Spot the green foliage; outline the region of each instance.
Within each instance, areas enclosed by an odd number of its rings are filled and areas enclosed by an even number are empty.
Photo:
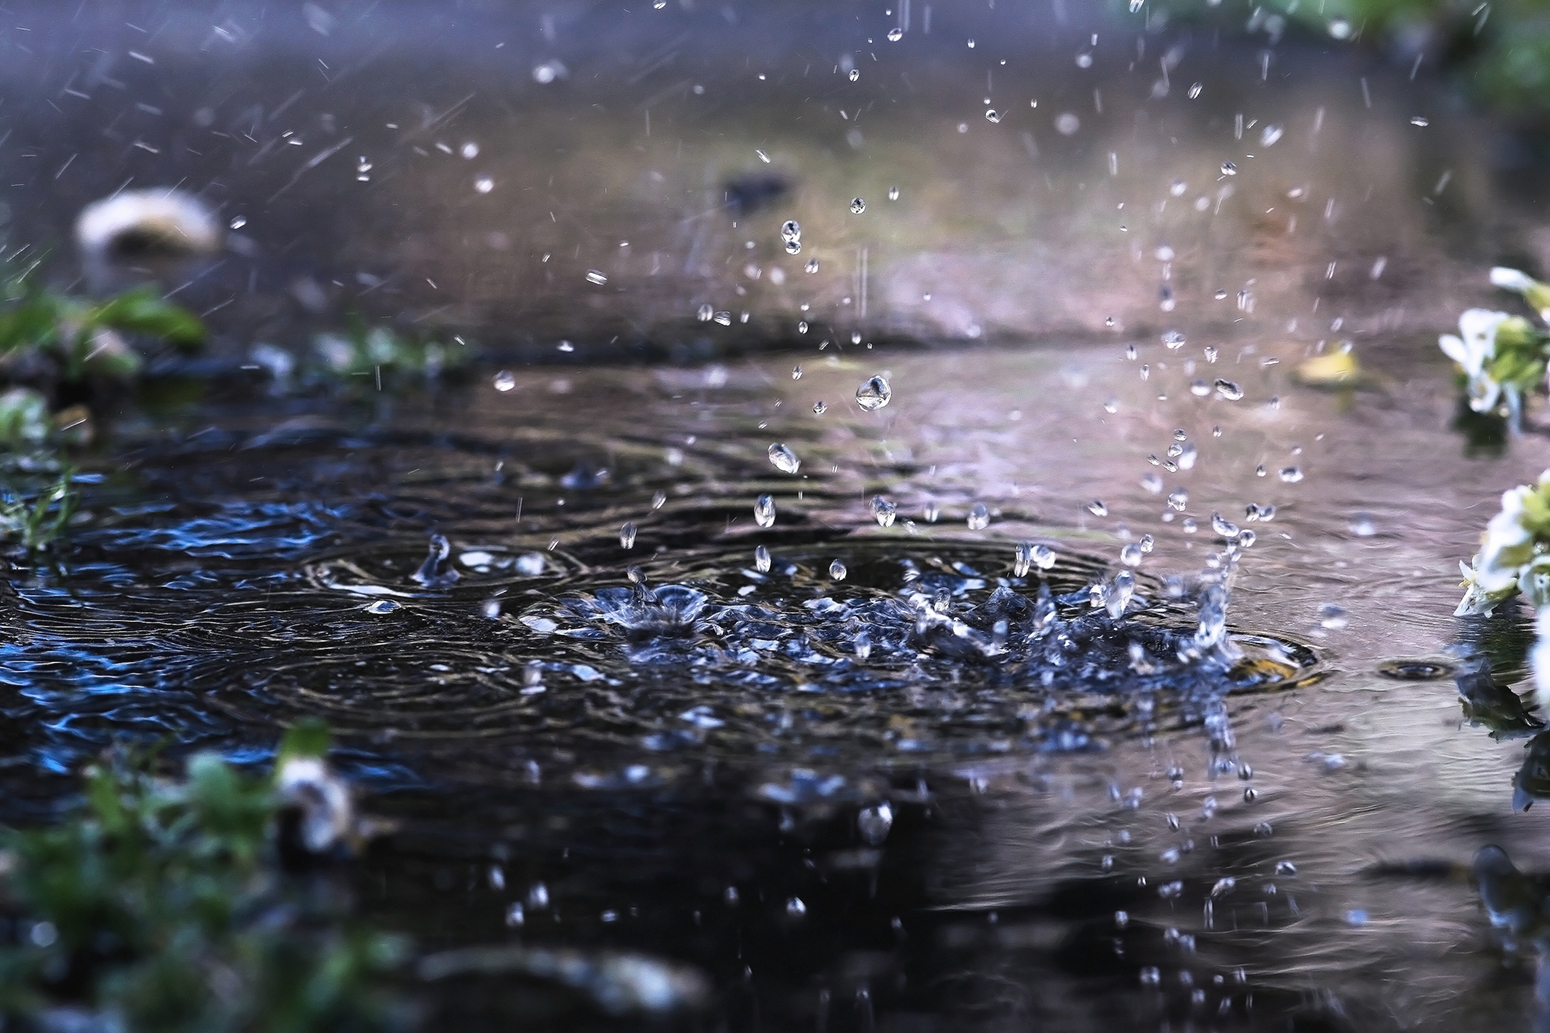
[[[59,378],[67,383],[78,381],[89,375],[128,376],[140,371],[140,358],[119,335],[127,334],[154,339],[189,349],[203,343],[206,329],[196,316],[145,288],[136,288],[99,303],[44,289],[24,275],[7,281],[3,287],[3,305],[0,309],[0,363],[35,355],[55,364]]]
[[[50,828],[0,832],[0,930],[0,1015],[48,1027],[70,1015],[76,1029],[169,1033],[294,1033],[381,1030],[400,1024],[403,1017],[381,994],[382,978],[404,958],[401,941],[351,924],[341,895],[326,885],[293,883],[274,866],[278,802],[269,780],[242,774],[216,755],[193,756],[181,781],[157,776],[151,759],[117,752],[87,771],[84,802]]]
[[[18,544],[30,554],[50,546],[65,530],[78,508],[80,493],[73,487],[73,470],[65,465],[54,481],[29,498],[0,487],[0,539]]]
[[[379,371],[402,373],[433,380],[443,372],[461,366],[470,358],[469,349],[460,342],[450,347],[435,341],[402,335],[385,326],[368,327],[359,317],[353,317],[345,334],[321,334],[314,338],[314,349],[328,372],[337,376],[375,376]]]

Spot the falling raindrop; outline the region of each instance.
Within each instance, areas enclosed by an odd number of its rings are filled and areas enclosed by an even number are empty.
[[[768,448],[768,456],[771,463],[781,472],[794,475],[800,467],[800,460],[790,448],[781,443],[773,443]]]
[[[784,248],[787,253],[793,255],[801,254],[802,246],[800,240],[789,240],[784,243]]]
[[[488,175],[481,175],[475,178],[474,184],[476,191],[482,194],[488,194],[493,190],[494,184],[493,178]]]
[[[1237,383],[1223,379],[1217,379],[1214,385],[1218,396],[1229,401],[1236,401],[1242,399],[1244,395],[1244,389]]]
[[[793,367],[791,376],[794,381],[800,380],[803,375],[803,369],[801,365],[797,365]]]
[[[821,415],[825,413],[828,407],[825,401],[816,401],[813,407],[813,412],[817,415]]]
[[[1120,551],[1120,562],[1129,567],[1138,567],[1143,559],[1143,551],[1137,543],[1126,544]]]
[[[1169,350],[1177,350],[1183,347],[1186,342],[1186,338],[1184,334],[1177,330],[1170,330],[1163,334],[1161,340]]]
[[[864,213],[866,206],[864,199],[860,197],[854,197],[850,203],[850,211],[854,214],[858,215]]]
[[[1101,517],[1107,516],[1108,512],[1106,504],[1101,500],[1092,500],[1086,507],[1093,515]]]
[[[1212,512],[1211,525],[1214,532],[1218,535],[1229,540],[1234,539],[1239,535],[1240,528],[1223,517],[1220,512]]]
[[[818,273],[820,266],[819,260],[815,258],[810,258],[805,265],[805,269],[809,274]]]
[[[758,497],[754,506],[755,520],[759,527],[766,528],[773,526],[776,518],[776,506],[773,497],[767,493]]]
[[[1138,543],[1140,550],[1143,554],[1150,554],[1153,550],[1155,546],[1155,538],[1150,534],[1144,534]]]
[[[502,370],[495,374],[492,381],[494,388],[498,391],[504,393],[509,392],[515,388],[516,384],[516,379],[513,373],[507,370]]]
[[[1055,552],[1047,546],[1038,545],[1033,548],[1032,557],[1034,565],[1041,570],[1048,570],[1054,567],[1057,558]]]
[[[758,545],[755,550],[755,566],[757,571],[761,573],[766,573],[770,570],[771,564],[771,558],[767,547],[763,545]]]
[[[471,160],[477,157],[480,152],[479,145],[475,142],[470,141],[464,143],[461,148],[461,156],[465,159]]]
[[[829,573],[832,578],[837,581],[844,580],[847,575],[847,569],[844,563],[838,559],[834,559],[829,566]]]
[[[967,518],[968,529],[977,531],[985,529],[990,524],[990,513],[988,507],[983,503],[977,503],[973,505]]]
[[[697,313],[697,319],[701,322],[708,322],[714,317],[714,309],[710,304],[706,303],[699,306]]]
[[[903,38],[904,32],[902,28],[894,27],[888,31],[886,38],[891,42],[898,42]]]
[[[1417,115],[1419,116],[1413,116],[1410,120],[1411,124],[1418,127],[1426,127],[1430,124],[1427,118]]]
[[[1237,173],[1237,167],[1235,163],[1229,160],[1222,163],[1220,169],[1223,176],[1235,176]]]
[[[1072,112],[1065,112],[1058,116],[1055,122],[1055,126],[1060,135],[1071,136],[1080,130],[1080,118]]]
[[[849,73],[848,77],[851,82],[859,81],[860,75],[860,70],[853,68]]]
[[[898,201],[901,192],[897,186],[893,186],[888,189],[887,195],[888,201]]]
[[[1280,480],[1286,483],[1295,483],[1301,481],[1304,475],[1300,468],[1296,466],[1288,466],[1280,469],[1279,474]]]
[[[1171,182],[1169,193],[1174,197],[1179,197],[1183,195],[1187,189],[1187,185],[1185,181],[1181,179],[1176,179]]]
[[[1013,571],[1014,577],[1023,577],[1028,574],[1033,561],[1033,545],[1029,542],[1019,542],[1016,549]]]
[[[1337,40],[1346,40],[1352,36],[1352,25],[1346,17],[1336,17],[1330,21],[1328,28],[1330,35]]]
[[[895,504],[881,496],[874,496],[870,501],[870,509],[873,516],[880,527],[886,528],[891,526],[895,523],[897,511]]]
[[[1001,119],[1000,114],[994,109],[988,109],[985,113],[985,118],[992,123],[999,123]]]
[[[782,226],[780,231],[782,240],[788,243],[800,240],[801,236],[801,228],[798,222],[794,220],[787,220]]]
[[[1203,88],[1203,84],[1197,82],[1192,84],[1187,93],[1189,99],[1197,99],[1200,95]]]
[[[1283,128],[1277,125],[1266,125],[1262,131],[1261,136],[1261,145],[1265,147],[1273,146],[1283,135]]]
[[[1217,289],[1214,294],[1214,298],[1219,301],[1224,300],[1228,297],[1228,291],[1225,289]]]
[[[637,531],[636,525],[632,522],[626,522],[620,527],[619,538],[621,547],[627,550],[632,549],[635,543]]]
[[[874,411],[885,406],[890,402],[892,395],[891,387],[887,380],[880,375],[873,375],[856,390],[856,402],[865,411]]]
[[[718,311],[713,314],[713,321],[722,326],[730,326],[732,322],[732,314],[728,311]]]
[[[229,225],[232,230],[239,230],[246,226],[247,222],[246,217],[238,215],[231,219]]]

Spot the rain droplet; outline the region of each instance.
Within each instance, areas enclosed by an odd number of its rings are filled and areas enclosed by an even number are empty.
[[[1170,330],[1163,334],[1161,340],[1170,350],[1177,350],[1183,347],[1186,342],[1186,337],[1182,332],[1175,330]]]
[[[788,242],[800,240],[801,234],[801,228],[798,222],[794,220],[787,220],[782,226],[780,231],[782,240]]]
[[[504,393],[509,392],[515,388],[516,384],[516,379],[513,373],[507,370],[502,370],[495,374],[492,381],[494,388],[498,391]]]
[[[882,496],[874,496],[870,501],[870,509],[873,516],[880,527],[886,528],[892,526],[896,521],[897,506]]]
[[[848,77],[851,82],[859,81],[860,76],[860,69],[852,69],[849,73]]]
[[[1295,483],[1301,481],[1304,475],[1300,468],[1295,466],[1288,466],[1280,469],[1278,474],[1281,481],[1288,483]]]
[[[668,0],[653,0],[653,8],[657,10],[661,10],[665,8]]]
[[[1240,530],[1238,526],[1225,519],[1220,512],[1213,512],[1211,520],[1212,529],[1218,535],[1227,539],[1235,539],[1238,535]]]
[[[1187,491],[1182,488],[1178,488],[1169,493],[1167,499],[1167,503],[1171,510],[1182,512],[1186,508],[1189,496]]]
[[[732,322],[732,314],[728,311],[718,311],[713,314],[713,321],[722,326],[730,326]]]
[[[667,496],[664,491],[658,490],[653,495],[651,505],[652,511],[660,510],[667,500]]]
[[[970,530],[982,530],[989,526],[990,514],[988,507],[983,503],[974,503],[967,518],[967,525]]]
[[[1013,569],[1013,577],[1023,577],[1028,574],[1033,561],[1033,544],[1025,541],[1017,544]]]
[[[1174,197],[1179,197],[1183,195],[1187,189],[1187,185],[1185,181],[1181,179],[1176,179],[1171,182],[1169,193]]]
[[[995,109],[987,109],[985,116],[987,120],[992,123],[999,123],[1001,116]]]
[[[858,661],[866,661],[870,656],[872,648],[872,644],[870,636],[865,632],[861,632],[855,638],[853,644],[855,655]]]
[[[1091,52],[1082,52],[1076,56],[1075,61],[1077,67],[1084,69],[1090,68],[1093,63],[1093,58]]]
[[[805,265],[806,272],[810,274],[816,273],[819,271],[820,265],[819,260],[815,258],[810,258]]]
[[[781,472],[794,475],[800,467],[800,460],[790,448],[781,443],[773,443],[768,448],[769,461]]]
[[[1337,40],[1346,40],[1352,36],[1352,27],[1350,21],[1343,17],[1336,17],[1330,21],[1328,28],[1330,35]]]
[[[864,199],[860,197],[854,197],[850,203],[850,211],[854,214],[858,215],[864,213],[866,206]]]
[[[776,506],[773,497],[767,493],[758,497],[754,506],[754,516],[759,527],[766,528],[773,526],[776,518]]]
[[[1101,517],[1107,516],[1108,512],[1106,504],[1101,500],[1092,500],[1086,507],[1093,515]]]
[[[1188,95],[1189,99],[1197,99],[1200,95],[1203,88],[1203,84],[1197,82],[1192,84],[1188,91]]]
[[[825,413],[828,407],[826,402],[821,400],[816,402],[813,407],[813,412],[817,415],[821,415]]]
[[[368,613],[381,615],[393,612],[400,608],[400,604],[394,601],[385,599],[381,599],[373,602],[365,608]]]
[[[637,531],[636,525],[632,522],[626,522],[620,527],[619,538],[621,547],[627,550],[632,549],[635,543]]]
[[[1417,115],[1419,116],[1413,116],[1410,120],[1410,124],[1419,127],[1426,127],[1430,124],[1427,118]]]
[[[836,559],[831,562],[829,569],[829,573],[832,578],[837,581],[846,579],[847,573],[847,569],[845,565],[842,561]]]
[[[1283,135],[1283,131],[1282,127],[1275,125],[1266,125],[1262,131],[1261,136],[1261,145],[1265,147],[1273,146]]]
[[[1241,548],[1250,548],[1257,542],[1257,535],[1253,530],[1245,529],[1240,531],[1236,539],[1236,544]]]
[[[1211,393],[1211,386],[1205,380],[1196,380],[1191,383],[1190,387],[1191,393],[1198,397],[1204,397]]]
[[[470,141],[463,144],[461,148],[461,156],[465,159],[471,160],[477,157],[480,152],[479,145],[475,142]]]
[[[767,547],[763,545],[758,545],[755,550],[755,566],[757,571],[761,573],[766,573],[770,570],[771,564],[771,558]]]
[[[886,37],[891,42],[898,42],[903,38],[904,32],[902,28],[896,27],[889,30]]]
[[[229,225],[232,230],[239,230],[246,226],[247,222],[246,217],[238,215],[232,218]]]
[[[1214,386],[1219,397],[1229,401],[1236,401],[1242,399],[1244,395],[1244,391],[1240,384],[1224,379],[1217,379]]]
[[[701,322],[708,322],[714,317],[714,309],[710,304],[706,303],[699,306],[697,313],[697,319]]]
[[[885,406],[890,402],[892,394],[891,387],[886,379],[879,375],[874,375],[858,388],[856,394],[856,401],[861,408],[866,411],[874,411]]]
[[[488,194],[493,190],[494,182],[492,177],[488,175],[481,175],[475,178],[474,184],[476,191],[482,194]]]
[[[871,846],[879,846],[887,839],[893,820],[893,813],[889,803],[883,802],[878,805],[861,810],[857,817],[857,827],[864,840]]]
[[[1225,289],[1217,289],[1214,294],[1214,298],[1219,301],[1224,300],[1228,297],[1228,291]]]
[[[888,201],[897,201],[900,195],[900,191],[897,186],[893,186],[888,189],[887,195]]]
[[[1143,552],[1138,544],[1132,543],[1122,547],[1120,554],[1120,562],[1130,567],[1138,567],[1143,559]]]
[[[1080,128],[1080,118],[1072,112],[1064,112],[1055,119],[1055,126],[1058,132],[1066,136],[1074,135]]]
[[[1237,167],[1235,163],[1229,160],[1222,163],[1220,167],[1221,173],[1226,176],[1235,176],[1237,173]]]
[[[1034,565],[1041,570],[1049,570],[1055,565],[1057,557],[1054,551],[1045,545],[1038,545],[1033,548],[1032,558]]]
[[[806,915],[807,909],[806,905],[800,898],[792,897],[786,902],[786,911],[787,915],[793,918],[800,918]]]
[[[801,254],[802,246],[800,240],[795,239],[784,242],[784,248],[787,253],[793,255]]]
[[[803,375],[803,369],[801,365],[797,365],[793,367],[791,376],[794,381],[800,380]]]

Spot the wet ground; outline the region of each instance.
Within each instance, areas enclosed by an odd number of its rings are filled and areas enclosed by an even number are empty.
[[[578,219],[555,242],[523,242],[532,213],[513,200],[521,176],[565,174],[493,131],[445,114],[467,91],[455,81],[384,88],[383,106],[447,89],[411,144],[329,181],[312,139],[291,162],[214,152],[248,234],[188,292],[208,293],[217,380],[164,377],[101,421],[105,435],[86,462],[86,516],[56,565],[16,566],[0,620],[6,818],[45,815],[70,775],[109,740],[165,738],[264,762],[280,728],[319,715],[336,730],[367,807],[398,822],[362,861],[361,906],[371,917],[413,934],[424,952],[501,943],[675,959],[709,978],[709,993],[649,1020],[667,1029],[1530,1029],[1535,1016],[1534,949],[1507,950],[1468,872],[1481,847],[1495,843],[1526,871],[1550,869],[1538,722],[1503,685],[1524,689],[1528,615],[1506,608],[1490,619],[1456,619],[1457,578],[1502,490],[1550,464],[1541,431],[1492,447],[1459,432],[1453,373],[1432,342],[1464,304],[1488,297],[1465,261],[1532,248],[1532,226],[1459,234],[1392,183],[1436,182],[1428,157],[1390,159],[1430,89],[1368,58],[1306,44],[1285,62],[1312,69],[1265,104],[1313,118],[1300,92],[1332,89],[1334,67],[1402,98],[1376,116],[1348,96],[1322,125],[1372,147],[1357,171],[1383,173],[1345,224],[1316,195],[1306,242],[1287,223],[1259,218],[1244,197],[1351,174],[1306,150],[1262,178],[1234,154],[1232,104],[1194,124],[1200,186],[1177,193],[1162,159],[1108,183],[1107,145],[1048,164],[1061,207],[952,188],[950,155],[917,164],[873,156],[859,187],[846,173],[890,132],[814,145],[799,200],[808,252],[781,255],[777,228],[789,209],[760,213],[754,260],[724,202],[763,131],[736,140],[737,160],[683,162],[690,197],[589,208],[600,185],[561,181]],[[318,121],[339,42],[352,23],[380,44],[363,69],[411,33],[402,10],[265,27],[235,6],[227,21],[171,11],[160,34],[168,52],[135,49],[181,72],[200,89],[160,87],[167,110],[256,104],[270,151],[287,148],[284,110]],[[245,350],[257,338],[303,347],[303,332],[399,291],[374,315],[477,332],[488,359],[429,388],[392,375],[327,388],[275,385]],[[676,82],[698,23],[675,53],[565,25],[513,33],[509,94],[485,118],[550,117]],[[8,170],[50,156],[47,173],[16,180],[13,249],[129,176],[202,166],[103,118],[112,158],[58,168],[94,114],[52,120],[29,93],[15,131],[41,135],[0,152]],[[644,1020],[606,990],[424,969],[435,1028],[638,1028]],[[93,97],[161,65],[128,55],[99,72],[98,92],[69,77],[61,56],[122,38],[107,16],[27,52]],[[844,207],[887,208],[887,184],[945,193],[915,211],[915,237],[847,237]],[[990,123],[958,42],[899,61],[928,81],[963,80],[975,134]],[[1352,336],[1366,373],[1335,391],[1300,386],[1290,370]],[[845,249],[811,295],[763,294],[769,268]],[[1034,68],[1052,95],[1078,88],[1068,46],[1090,27],[1023,24],[1073,69]],[[1231,44],[1218,82],[1256,90],[1258,44]],[[1149,212],[1143,255],[1082,229]],[[681,362],[580,361],[620,354],[612,329]],[[1476,182],[1482,211],[1497,213],[1483,149],[1452,184]],[[478,162],[451,149],[475,139],[508,193],[479,194]],[[1001,176],[999,144],[981,143],[963,177]],[[236,40],[278,41],[222,63],[198,55]],[[452,42],[487,28],[472,15],[437,25]],[[909,306],[916,291],[955,305],[952,320]],[[752,317],[726,327],[693,315],[702,303]],[[769,60],[788,63],[810,40],[794,29]],[[538,84],[530,66],[563,58],[566,78]],[[1141,34],[1153,65],[1182,37]],[[671,256],[672,277],[652,284],[650,252]],[[636,72],[613,71],[596,54],[626,51]],[[889,385],[888,405],[859,390],[875,374]],[[574,327],[577,352],[558,352],[554,328]],[[573,90],[547,108],[540,85]]]

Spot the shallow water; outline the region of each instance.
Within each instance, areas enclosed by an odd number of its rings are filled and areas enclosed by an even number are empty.
[[[61,565],[15,575],[0,669],[11,686],[5,776],[17,802],[49,791],[34,771],[68,772],[114,735],[162,736],[261,760],[282,724],[318,714],[343,734],[346,767],[403,826],[370,855],[361,884],[367,908],[418,933],[425,947],[499,941],[638,948],[698,964],[716,980],[711,1009],[684,1022],[811,1029],[825,999],[828,1028],[1152,1025],[1281,1029],[1292,1012],[1334,1028],[1485,1028],[1531,1010],[1531,977],[1507,968],[1462,867],[1488,842],[1530,867],[1546,845],[1537,810],[1515,814],[1512,785],[1523,744],[1465,723],[1452,676],[1494,655],[1499,679],[1522,678],[1525,619],[1455,620],[1455,571],[1500,486],[1529,477],[1544,460],[1542,438],[1518,439],[1503,458],[1466,458],[1444,363],[1403,349],[1369,349],[1373,387],[1333,394],[1289,384],[1273,341],[1223,349],[1216,365],[1143,341],[1133,361],[1119,342],[1082,349],[852,350],[807,358],[797,381],[788,355],[707,368],[524,369],[505,393],[483,376],[427,394],[279,398],[239,385],[124,426]],[[1203,571],[1224,546],[1209,517],[1239,518],[1249,503],[1277,508],[1239,560],[1227,621],[1245,659],[1138,676],[1122,651],[1098,673],[1052,667],[1014,615],[1008,652],[986,650],[988,598],[999,582],[1032,599],[1039,571],[1013,576],[1018,541],[1046,542],[1059,557],[1047,578],[1060,596],[1114,573],[1123,544],[1152,533],[1129,620],[1194,634],[1195,605],[1169,599],[1164,574]],[[595,1013],[538,985],[514,997],[485,981],[445,1002],[478,1015]],[[1178,429],[1200,456],[1154,494],[1141,484]],[[893,401],[869,413],[850,399],[870,373],[886,373]],[[1188,391],[1200,370],[1242,382],[1239,402]],[[778,439],[802,458],[797,475],[779,473],[764,453]],[[886,800],[893,826],[865,835],[856,814]],[[943,624],[922,634],[912,590],[943,609]],[[448,563],[422,570],[432,532],[450,540]],[[1090,603],[1067,598],[1058,620],[1094,620]],[[899,515],[882,529],[867,501],[882,493]],[[756,525],[754,500],[774,496],[776,525]],[[991,511],[983,531],[965,523],[975,501]],[[1162,501],[1177,486],[1190,492],[1182,513]]]

